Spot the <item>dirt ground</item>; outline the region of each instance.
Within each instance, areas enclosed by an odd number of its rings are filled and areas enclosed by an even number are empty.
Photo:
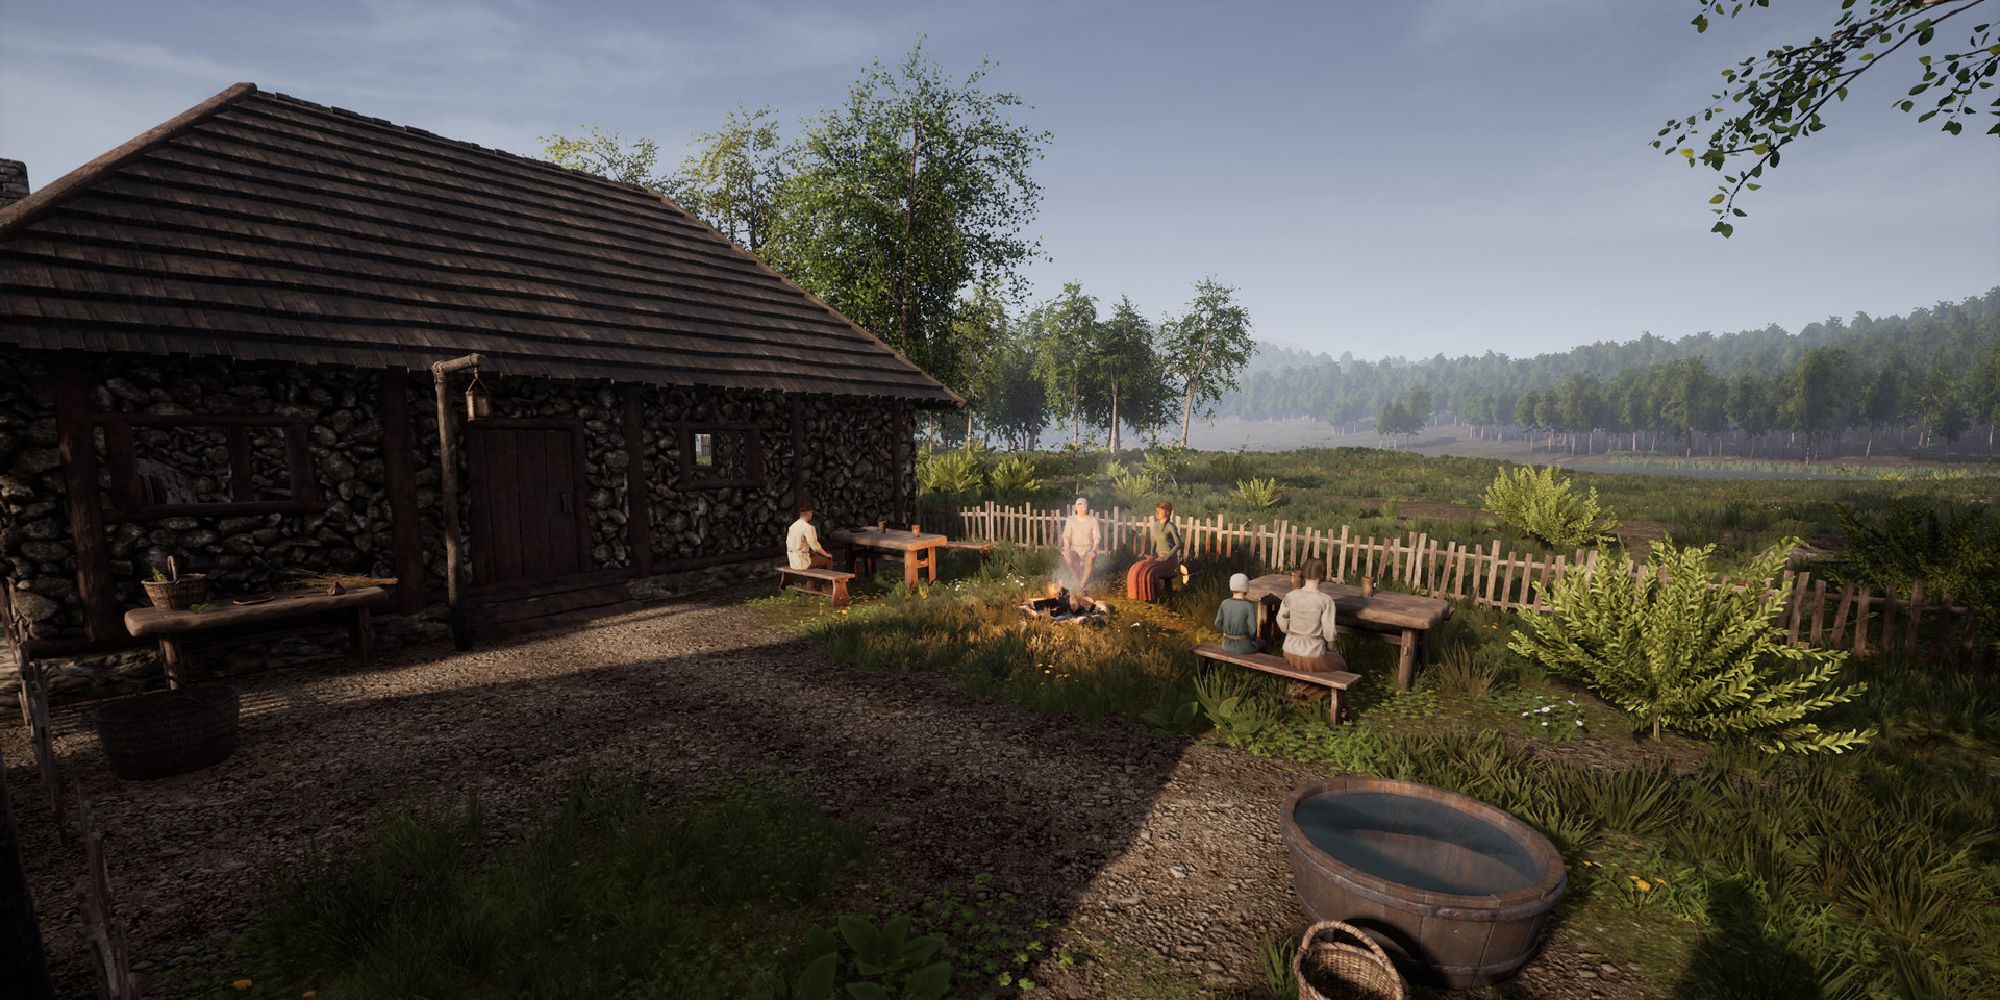
[[[1119,723],[1083,728],[968,696],[946,677],[842,670],[742,611],[741,593],[667,605],[461,654],[442,646],[403,650],[364,674],[342,664],[244,677],[243,746],[221,767],[153,782],[117,782],[77,709],[58,710],[63,774],[87,794],[100,827],[111,832],[110,873],[142,975],[175,966],[216,984],[233,978],[220,958],[227,937],[246,928],[271,879],[314,842],[336,853],[353,845],[378,807],[440,794],[479,793],[495,836],[509,836],[579,769],[632,776],[668,795],[728,775],[771,766],[799,775],[829,810],[870,827],[898,877],[913,886],[962,889],[983,873],[1064,927],[1060,942],[1085,958],[1068,970],[1048,961],[1034,973],[1050,997],[1111,997],[1109,954],[1173,969],[1225,989],[1260,983],[1256,948],[1266,938],[1303,929],[1277,824],[1277,807],[1308,770]],[[95,995],[94,973],[80,927],[80,854],[58,846],[18,725],[0,731],[30,876],[62,997]],[[1520,977],[1491,995],[1538,999],[1645,996],[1633,976],[1557,936]]]

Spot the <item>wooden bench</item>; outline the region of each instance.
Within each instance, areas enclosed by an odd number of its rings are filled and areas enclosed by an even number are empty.
[[[856,577],[855,573],[829,569],[808,568],[798,569],[785,565],[774,567],[779,574],[781,584],[799,592],[828,597],[833,606],[847,606],[850,602],[848,583]],[[814,586],[814,581],[825,584],[823,588]],[[800,582],[793,583],[794,578]]]
[[[1328,721],[1330,725],[1339,725],[1342,709],[1342,693],[1361,679],[1359,674],[1343,670],[1316,672],[1300,670],[1281,657],[1264,653],[1240,654],[1228,652],[1219,645],[1203,644],[1194,647],[1193,651],[1197,657],[1234,665],[1329,689]],[[1344,668],[1345,662],[1330,648],[1327,652],[1327,657]]]
[[[185,685],[182,644],[190,639],[217,642],[241,639],[266,639],[282,633],[330,624],[343,624],[348,628],[352,650],[365,669],[373,664],[372,610],[389,605],[390,593],[380,586],[357,587],[337,595],[314,592],[280,594],[256,604],[237,604],[221,599],[212,610],[200,611],[151,607],[129,610],[123,618],[128,632],[137,639],[156,639],[170,689]]]
[[[977,553],[983,558],[991,554],[996,546],[996,542],[986,541],[955,540],[946,542],[946,548],[954,550],[972,551]]]

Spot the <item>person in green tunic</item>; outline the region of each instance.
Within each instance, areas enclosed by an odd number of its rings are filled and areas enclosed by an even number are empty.
[[[1183,541],[1179,527],[1173,521],[1173,505],[1163,501],[1156,506],[1154,519],[1147,524],[1147,548],[1144,557],[1134,563],[1128,573],[1126,590],[1128,599],[1150,602],[1157,598],[1157,581],[1180,571],[1185,576],[1182,565]]]
[[[1250,583],[1245,573],[1232,574],[1229,584],[1232,596],[1218,604],[1214,627],[1223,634],[1222,648],[1229,653],[1241,655],[1257,653],[1260,649],[1256,636],[1258,605],[1246,598]]]

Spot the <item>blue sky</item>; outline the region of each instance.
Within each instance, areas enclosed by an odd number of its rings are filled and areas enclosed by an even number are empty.
[[[992,58],[992,84],[1027,99],[1021,120],[1055,133],[1038,175],[1047,190],[1034,234],[1048,256],[1029,271],[1038,295],[1074,279],[1105,301],[1127,293],[1149,314],[1179,307],[1196,279],[1210,274],[1239,287],[1261,338],[1358,357],[1556,350],[1587,341],[1807,323],[1831,315],[1896,312],[2000,285],[2000,141],[1945,136],[1887,107],[1908,83],[1901,77],[1865,81],[1824,133],[1790,151],[1729,242],[1707,233],[1713,174],[1680,166],[1647,145],[1667,116],[1699,109],[1724,67],[1776,40],[1803,40],[1831,20],[1839,0],[1794,2],[1695,34],[1693,0],[1436,0],[1300,3],[638,3],[505,0],[156,3],[4,0],[0,52],[0,155],[26,160],[37,186],[238,80],[514,152],[536,153],[539,135],[592,123],[660,141],[670,159],[733,105],[773,105],[792,123],[838,101],[863,64],[898,59],[922,33],[933,56],[958,74]]]

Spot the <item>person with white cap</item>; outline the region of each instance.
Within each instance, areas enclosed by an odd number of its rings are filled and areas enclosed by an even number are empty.
[[[1240,655],[1256,653],[1260,651],[1256,635],[1258,605],[1247,598],[1250,581],[1244,573],[1235,573],[1228,582],[1232,596],[1218,604],[1214,627],[1223,634],[1222,646],[1227,652]]]
[[[1094,563],[1102,549],[1100,522],[1090,511],[1089,501],[1079,496],[1072,504],[1073,513],[1064,522],[1059,540],[1059,549],[1061,564],[1060,579],[1073,593],[1081,595],[1086,591]]]

